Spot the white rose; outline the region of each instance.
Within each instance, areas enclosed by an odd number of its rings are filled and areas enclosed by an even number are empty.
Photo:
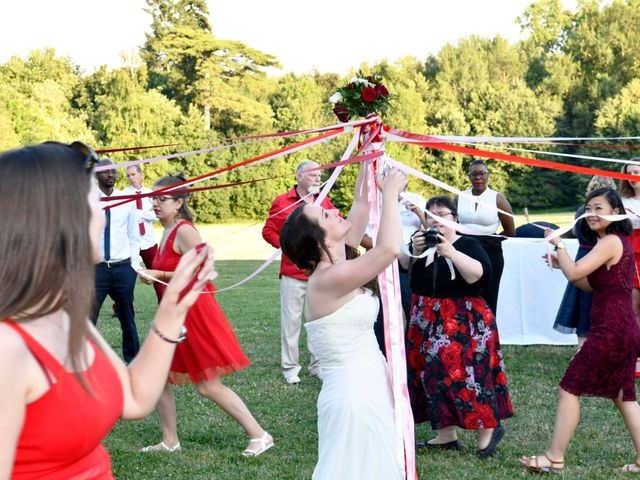
[[[329,102],[333,104],[335,104],[341,102],[343,99],[343,97],[340,92],[336,92],[329,98]]]

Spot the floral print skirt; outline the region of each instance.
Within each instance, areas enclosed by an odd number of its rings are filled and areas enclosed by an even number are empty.
[[[510,399],[494,314],[482,297],[434,298],[412,295],[411,316],[407,332],[407,361],[408,385],[415,423],[430,421],[433,429],[457,426],[465,429],[494,428],[499,425],[500,420],[514,416]]]

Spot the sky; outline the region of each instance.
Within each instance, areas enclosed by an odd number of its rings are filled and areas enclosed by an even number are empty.
[[[325,0],[321,1],[295,0],[207,0],[214,35],[220,38],[241,41],[251,47],[276,56],[283,68],[274,74],[289,72],[304,73],[314,70],[344,74],[364,62],[374,63],[384,59],[391,62],[408,55],[424,60],[429,54],[435,54],[446,44],[474,34],[492,38],[498,34],[514,43],[523,37],[515,20],[533,0],[371,0],[365,1]],[[12,56],[26,57],[31,50],[52,46],[60,56],[67,56],[89,74],[103,63],[112,68],[123,65],[123,54],[130,58],[145,41],[145,33],[150,30],[150,15],[143,11],[145,0],[4,0],[0,6],[0,63],[4,63]],[[567,8],[574,10],[577,0],[562,0]]]

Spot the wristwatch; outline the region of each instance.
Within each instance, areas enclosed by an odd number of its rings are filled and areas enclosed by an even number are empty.
[[[560,241],[559,241],[555,248],[555,250],[566,249],[566,244],[564,242]]]

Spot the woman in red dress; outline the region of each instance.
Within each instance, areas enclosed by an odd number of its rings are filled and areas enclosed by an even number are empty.
[[[171,367],[167,384],[157,407],[163,434],[163,442],[143,448],[143,452],[175,452],[181,449],[177,434],[175,401],[169,384],[195,383],[200,394],[216,403],[242,426],[249,438],[249,444],[242,454],[248,457],[258,456],[273,446],[273,438],[260,426],[239,396],[220,381],[220,377],[249,366],[250,362],[244,354],[224,313],[214,298],[215,286],[208,284],[199,298],[189,311],[185,323],[188,333],[187,339],[178,345]],[[201,242],[201,237],[192,224],[192,214],[187,205],[188,193],[167,194],[151,197],[155,214],[164,227],[162,240],[153,262],[153,270],[143,270],[140,276],[143,282],[154,285],[159,298],[163,298],[165,286],[148,278],[153,277],[164,281],[172,278],[175,268],[184,252],[188,251]],[[154,188],[166,187],[182,182],[186,179],[180,175],[162,177],[155,183]]]
[[[142,418],[151,412],[162,390],[175,348],[171,341],[181,330],[187,311],[199,296],[199,291],[214,273],[210,247],[184,255],[157,311],[152,329],[135,359],[127,367],[88,320],[94,298],[94,264],[100,260],[101,241],[105,224],[105,215],[99,203],[97,187],[91,180],[92,169],[98,159],[90,148],[78,142],[68,145],[48,142],[0,153],[0,266],[0,350],[2,354],[0,365],[0,478],[19,480],[113,480],[110,458],[101,443],[119,418],[132,419]],[[199,266],[203,268],[200,278],[182,299],[178,295],[189,283]]]
[[[581,396],[596,396],[611,399],[621,413],[636,450],[636,458],[634,463],[622,467],[621,471],[640,473],[640,406],[637,402],[634,376],[636,355],[640,349],[640,329],[636,323],[633,310],[631,293],[635,268],[633,249],[628,238],[632,231],[631,223],[626,219],[619,221],[608,220],[602,216],[624,214],[625,210],[621,198],[614,189],[603,188],[592,191],[587,198],[585,212],[590,214],[581,225],[581,232],[587,239],[592,237],[598,240],[590,252],[575,263],[560,238],[550,240],[557,248],[557,257],[553,257],[553,266],[560,268],[565,276],[579,288],[593,293],[589,318],[590,328],[588,337],[571,361],[559,385],[559,397],[554,432],[549,448],[542,455],[520,458],[521,464],[530,471],[560,473],[564,468],[564,455],[579,421]]]

